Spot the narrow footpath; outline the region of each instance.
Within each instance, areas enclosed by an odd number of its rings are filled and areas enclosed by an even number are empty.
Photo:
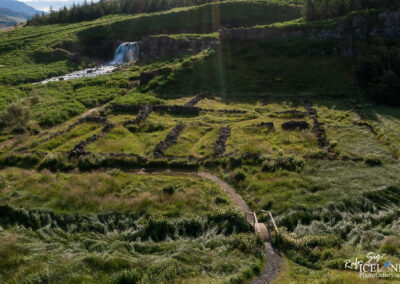
[[[249,207],[243,199],[235,190],[235,189],[218,177],[210,173],[201,171],[197,172],[180,171],[172,170],[165,170],[167,171],[145,172],[146,171],[135,172],[132,174],[138,174],[142,175],[147,174],[175,175],[190,175],[207,179],[213,182],[218,184],[222,189],[226,191],[229,197],[233,202],[244,214],[250,211]],[[262,273],[257,278],[250,282],[252,284],[264,284],[271,283],[279,273],[281,269],[282,263],[282,256],[280,252],[274,249],[269,241],[264,241],[265,248],[265,252],[267,260],[267,263]]]

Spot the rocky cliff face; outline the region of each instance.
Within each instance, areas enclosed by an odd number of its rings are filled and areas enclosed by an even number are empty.
[[[213,47],[218,44],[218,39],[215,37],[204,37],[191,39],[189,38],[176,38],[168,36],[155,36],[151,37],[148,37],[142,40],[139,44],[140,44],[141,56],[148,57],[163,57],[172,56],[185,53],[197,53],[203,50],[208,48]]]
[[[368,37],[379,36],[387,40],[389,40],[400,36],[400,10],[382,13],[381,13],[376,16],[372,16],[372,20],[362,16],[356,16],[351,19],[341,22],[337,25],[331,28],[320,29],[314,28],[308,28],[285,30],[267,27],[263,28],[250,28],[224,29],[220,31],[220,36],[221,40],[240,41],[244,41],[266,39],[282,39],[292,37],[305,37],[314,40],[363,40]],[[374,21],[374,24],[369,24]]]

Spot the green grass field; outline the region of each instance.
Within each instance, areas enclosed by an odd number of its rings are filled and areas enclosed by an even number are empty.
[[[395,264],[400,252],[399,224],[400,180],[400,110],[359,100],[349,59],[325,53],[333,43],[323,41],[317,42],[300,38],[235,43],[226,41],[195,54],[190,52],[172,57],[146,58],[122,66],[113,73],[93,78],[33,84],[43,79],[107,62],[119,42],[139,40],[147,36],[167,35],[176,39],[219,38],[219,28],[273,26],[280,29],[332,27],[339,19],[309,24],[300,18],[302,1],[276,0],[218,2],[154,13],[134,15],[112,15],[90,22],[20,28],[0,35],[0,283],[246,283],[261,272],[265,263],[263,244],[223,189],[216,184],[192,175],[199,170],[215,174],[231,185],[264,223],[268,220],[261,210],[271,211],[281,232],[271,240],[284,254],[283,270],[274,283],[381,283],[360,280],[357,275],[344,269],[344,260],[356,257],[363,260],[369,251],[384,254]],[[112,108],[117,105],[154,106],[145,122],[124,124],[137,118],[138,110],[117,111]],[[183,106],[200,93],[206,96],[195,105],[198,109],[191,114],[159,110],[163,107]],[[168,145],[160,157],[153,153],[180,123],[185,126],[174,142]],[[304,104],[306,98],[316,111],[316,118],[326,137],[326,146],[319,141],[312,115],[308,114]],[[172,71],[154,77],[148,83],[137,85],[141,73],[167,67]],[[228,126],[231,132],[218,158],[214,153],[220,130]],[[102,117],[101,122],[84,122],[67,131],[71,125],[86,116]],[[289,122],[308,123],[306,129],[283,129],[282,125]],[[70,152],[81,142],[92,137],[96,138],[79,153]],[[115,126],[97,137],[108,122]],[[74,52],[80,52],[80,62],[72,62]]]
[[[244,232],[240,234],[232,234],[233,221],[223,228],[215,220],[228,217],[232,206],[225,194],[217,185],[201,179],[182,176],[148,175],[134,175],[116,170],[84,174],[70,174],[29,171],[9,168],[1,171],[1,190],[0,205],[2,212],[0,219],[1,256],[0,279],[7,282],[11,278],[17,281],[83,282],[87,283],[140,280],[144,283],[164,282],[205,283],[209,281],[227,281],[237,279],[245,279],[257,271],[263,263],[260,243],[247,226],[240,228],[240,219],[236,230]],[[15,226],[22,222],[25,226]]]

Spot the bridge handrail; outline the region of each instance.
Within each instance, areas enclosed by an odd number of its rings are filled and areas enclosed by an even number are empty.
[[[270,211],[260,210],[261,212],[266,213],[269,215],[274,226],[276,232],[279,233],[279,231],[276,224],[271,212]]]
[[[247,215],[251,215],[253,219],[253,223],[252,225],[254,230],[258,232],[259,233],[261,233],[259,226],[258,220],[255,212],[246,211],[245,214],[246,219],[247,219]]]

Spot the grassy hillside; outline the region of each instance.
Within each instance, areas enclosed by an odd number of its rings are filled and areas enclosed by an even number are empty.
[[[227,1],[154,13],[133,15],[112,15],[89,22],[28,27],[0,34],[0,209],[0,282],[103,283],[245,283],[262,271],[265,260],[262,241],[254,233],[227,193],[219,185],[199,177],[198,171],[210,172],[229,183],[242,197],[261,222],[270,222],[262,210],[271,211],[281,232],[273,235],[272,244],[284,254],[283,273],[277,277],[277,283],[369,283],[344,267],[345,260],[357,258],[365,261],[368,251],[384,254],[393,263],[399,262],[400,242],[398,230],[400,179],[398,174],[400,151],[400,114],[397,107],[377,105],[360,99],[350,60],[331,53],[333,41],[314,41],[302,38],[242,42],[224,41],[212,48],[161,57],[146,57],[103,76],[42,84],[31,84],[45,78],[107,61],[106,55],[121,41],[139,40],[150,35],[184,40],[220,37],[216,30],[222,27],[274,26],[281,29],[326,27],[337,23],[338,19],[309,23],[300,18],[299,2],[278,1]],[[80,51],[80,62],[72,60]]]
[[[208,281],[239,281],[247,278],[261,267],[263,261],[260,242],[249,231],[248,225],[235,213],[226,210],[232,208],[224,193],[218,186],[197,178],[154,175],[133,175],[122,173],[117,170],[87,174],[53,174],[45,172],[40,173],[15,169],[7,169],[0,172],[3,183],[0,205],[1,214],[0,223],[1,252],[3,256],[0,267],[0,279],[7,282],[11,279],[27,281],[106,283],[140,281],[144,283],[158,283],[169,282],[204,283]],[[225,226],[220,226],[225,220]]]
[[[69,58],[68,53],[56,53],[55,48],[67,49],[72,52],[77,51],[86,55],[95,55],[97,50],[104,40],[115,42],[140,40],[144,37],[152,34],[171,33],[180,33],[184,32],[193,33],[213,32],[224,26],[232,27],[239,26],[251,26],[257,24],[265,24],[294,19],[300,17],[300,9],[295,6],[289,6],[287,2],[263,1],[229,1],[221,3],[212,3],[196,7],[179,8],[164,12],[147,14],[131,15],[112,15],[90,22],[66,25],[56,25],[36,27],[29,27],[19,30],[0,34],[0,64],[7,68],[0,76],[0,81],[4,84],[15,84],[27,82],[36,82],[49,77],[66,73],[79,68],[79,64],[73,63]],[[91,60],[84,57],[81,64],[90,64]],[[109,55],[111,56],[115,45],[111,44]]]

